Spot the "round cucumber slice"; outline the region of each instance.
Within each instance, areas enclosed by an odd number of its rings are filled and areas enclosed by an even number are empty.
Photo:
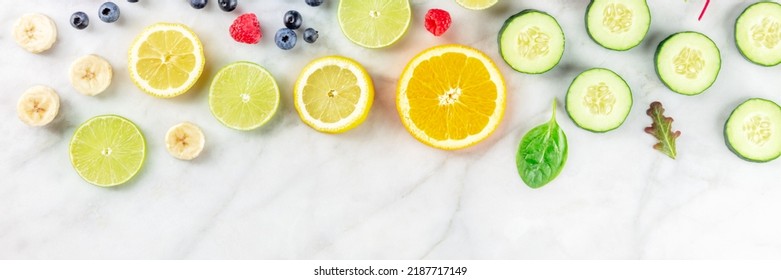
[[[525,10],[508,18],[499,32],[498,40],[500,53],[506,63],[516,71],[529,74],[540,74],[548,71],[555,67],[561,59],[564,51],[565,42],[564,33],[555,18],[543,12],[536,10]]]
[[[598,44],[608,49],[620,51],[629,50],[640,44],[645,37],[649,29],[651,21],[651,16],[649,8],[645,0],[594,0],[589,4],[586,14],[586,26],[589,36]]]
[[[594,132],[605,132],[613,130],[622,125],[630,112],[633,102],[631,90],[625,81],[613,71],[602,68],[592,68],[581,73],[575,78],[570,86],[566,96],[566,111],[576,125],[586,130]]]
[[[656,72],[662,82],[673,91],[685,95],[696,95],[702,93],[714,83],[719,73],[721,66],[721,58],[719,49],[711,39],[701,33],[689,31],[676,33],[668,37],[659,44],[655,54],[655,64]]]
[[[781,4],[773,2],[759,2],[748,7],[743,11],[736,21],[735,26],[735,42],[741,54],[750,61],[756,64],[764,66],[774,66],[781,63]]]
[[[781,107],[772,101],[758,98],[753,98],[744,102],[734,109],[724,126],[724,134],[727,147],[738,156],[743,159],[754,162],[767,162],[778,158],[781,154]]]

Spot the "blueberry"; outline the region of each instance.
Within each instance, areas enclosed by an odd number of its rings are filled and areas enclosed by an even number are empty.
[[[296,33],[291,29],[286,28],[282,28],[276,32],[275,37],[275,42],[278,47],[284,50],[292,49],[296,45],[297,37]]]
[[[291,11],[286,12],[283,19],[284,23],[284,25],[288,28],[293,29],[297,29],[301,26],[302,22],[302,17],[299,12],[298,12],[294,10],[289,10]]]
[[[314,7],[320,6],[324,1],[322,0],[307,0],[305,1],[307,5]]]
[[[237,4],[237,0],[218,0],[218,4],[221,10],[225,11],[226,12],[230,12],[234,10],[236,8]]]
[[[70,18],[70,24],[75,28],[81,30],[86,28],[89,24],[89,19],[86,13],[80,11],[72,14]]]
[[[127,0],[128,2],[132,3],[136,3],[139,1],[137,0]]]
[[[107,2],[103,4],[102,4],[99,9],[99,16],[100,20],[105,22],[110,23],[114,22],[118,20],[120,16],[120,12],[119,8],[115,3],[111,2]]]
[[[318,31],[312,28],[308,28],[304,31],[303,35],[303,39],[308,43],[313,43],[317,40],[319,36]]]
[[[207,5],[208,1],[209,0],[189,0],[190,6],[196,9],[201,9],[205,7]]]

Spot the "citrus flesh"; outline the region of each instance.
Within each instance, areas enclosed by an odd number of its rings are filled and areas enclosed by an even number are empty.
[[[185,93],[196,83],[203,71],[205,60],[202,44],[196,34],[185,25],[170,23],[157,23],[146,28],[135,40],[129,51],[128,68],[132,81],[143,91],[153,96],[163,98],[171,98]]]
[[[349,58],[338,56],[330,56],[317,59],[306,66],[297,80],[294,91],[294,98],[295,106],[302,120],[308,125],[318,131],[330,133],[341,133],[356,127],[364,121],[368,115],[374,98],[374,89],[372,81],[365,69],[357,62]]]
[[[501,74],[491,59],[478,50],[460,45],[443,45],[426,50],[412,59],[406,67],[399,81],[397,92],[397,108],[403,125],[416,139],[432,147],[449,150],[464,148],[478,143],[488,137],[498,126],[504,114],[506,95],[505,83]]]
[[[80,176],[88,182],[101,187],[112,187],[125,183],[134,177],[140,170],[145,159],[146,149],[146,143],[143,135],[136,125],[123,117],[112,115],[103,115],[92,118],[81,125],[74,134],[70,143],[69,151],[72,164]]]
[[[396,42],[403,37],[409,27],[411,20],[411,8],[408,0],[341,0],[338,9],[338,20],[341,28],[344,34],[349,40],[358,45],[368,48],[380,48],[388,46]]]
[[[274,115],[278,109],[280,101],[280,94],[278,86],[274,78],[266,69],[254,63],[241,61],[230,64],[221,69],[214,77],[209,91],[209,104],[212,114],[223,124],[231,128],[239,130],[250,130],[260,127],[268,122]]]
[[[463,7],[473,10],[482,10],[490,7],[494,5],[499,1],[497,0],[456,0],[457,3]]]

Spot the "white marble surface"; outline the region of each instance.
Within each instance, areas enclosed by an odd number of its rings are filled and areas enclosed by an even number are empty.
[[[732,108],[748,97],[762,97],[781,102],[779,69],[754,66],[739,56],[730,34],[736,17],[751,1],[714,1],[702,22],[696,20],[704,0],[650,0],[654,20],[649,35],[642,45],[628,52],[607,51],[591,41],[585,33],[583,18],[587,1],[504,1],[488,11],[467,11],[449,0],[413,0],[414,18],[409,33],[401,42],[385,50],[367,50],[351,44],[341,33],[335,19],[336,0],[320,8],[306,7],[303,0],[241,1],[239,11],[224,14],[213,1],[205,10],[192,10],[184,0],[127,2],[119,0],[122,16],[118,24],[102,24],[94,14],[102,1],[58,1],[30,0],[4,4],[0,12],[0,80],[3,87],[0,105],[0,258],[186,258],[259,258],[264,259],[357,258],[401,259],[586,258],[781,258],[781,160],[765,164],[748,163],[737,158],[723,145],[722,126]],[[430,148],[414,140],[400,124],[394,102],[396,79],[409,59],[427,47],[447,43],[461,43],[479,48],[496,60],[509,85],[507,115],[497,132],[483,143],[463,151],[447,152]],[[551,98],[562,101],[570,81],[579,71],[598,66],[613,69],[630,83],[636,101],[624,126],[608,134],[594,134],[577,128],[561,110],[558,119],[570,140],[569,160],[560,178],[538,191],[524,186],[515,169],[515,151],[523,133],[549,118]],[[292,85],[300,70],[311,59],[330,54],[344,54],[364,64],[376,82],[377,96],[369,118],[361,127],[341,135],[319,134],[301,122],[292,105]],[[127,77],[126,54],[130,42],[144,26],[160,21],[190,24],[205,44],[207,66],[201,81],[188,94],[169,100],[154,99],[135,88]],[[148,140],[148,159],[141,174],[129,184],[107,190],[87,184],[72,170],[66,148],[75,127],[92,116],[107,113],[123,115],[140,125]],[[215,69],[238,59],[259,62],[275,75],[283,91],[282,109],[267,127],[247,133],[224,128],[208,111],[207,88]],[[540,76],[515,73],[501,61],[496,45],[497,31],[508,16],[528,7],[547,11],[558,19],[566,32],[567,46],[561,65]],[[686,97],[668,91],[657,79],[651,62],[656,44],[668,35],[684,29],[705,32],[722,49],[723,67],[716,85],[700,96]],[[91,52],[107,58],[115,68],[115,80],[107,92],[97,97],[81,96],[70,87],[65,73],[73,59]],[[27,128],[16,118],[15,101],[27,87],[40,83],[59,91],[64,105],[54,124],[44,128]],[[11,26],[17,17],[26,12],[43,12],[55,19],[61,36],[51,51],[37,56],[23,51],[10,38]],[[679,158],[673,161],[651,148],[655,140],[642,131],[650,122],[644,111],[651,101],[661,100],[683,134],[678,142]],[[167,128],[183,120],[199,124],[208,138],[205,153],[192,163],[176,160],[165,151],[163,140]],[[304,25],[320,29],[321,38],[314,46],[301,43],[292,51],[280,51],[273,43],[273,33],[282,26],[281,17],[287,9],[297,9],[305,16]],[[233,43],[226,29],[240,12],[257,12],[266,35],[257,47]],[[422,28],[423,13],[434,6],[451,11],[455,23],[442,38],[433,37]],[[90,13],[92,24],[85,32],[69,27],[69,14],[80,9]]]

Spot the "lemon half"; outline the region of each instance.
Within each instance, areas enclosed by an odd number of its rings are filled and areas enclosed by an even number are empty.
[[[205,62],[203,47],[197,35],[188,27],[182,24],[166,23],[158,23],[148,27],[136,38],[129,51],[128,68],[132,81],[143,91],[153,96],[163,98],[171,98],[187,92],[197,81],[202,74]]]
[[[374,97],[374,89],[372,81],[365,69],[357,62],[349,58],[338,56],[329,56],[315,60],[305,67],[295,84],[294,93],[295,107],[303,121],[311,127],[321,132],[334,133],[341,133],[356,127],[366,119],[372,105]]]

